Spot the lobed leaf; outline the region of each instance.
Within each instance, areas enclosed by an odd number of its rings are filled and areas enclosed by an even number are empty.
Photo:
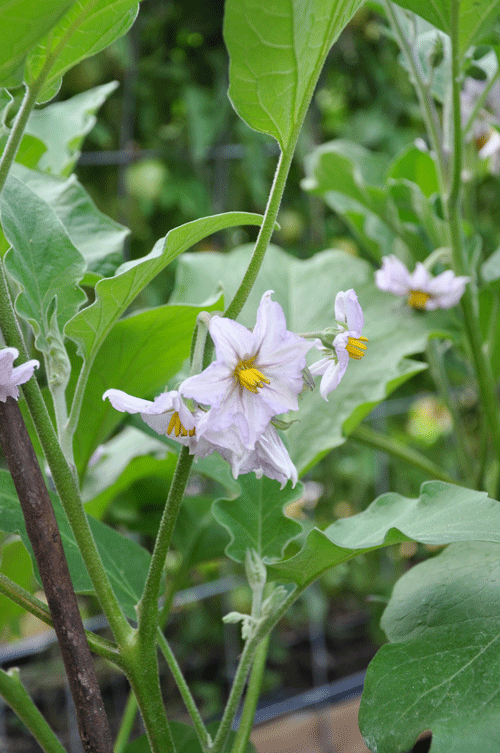
[[[246,549],[254,549],[265,564],[282,559],[284,551],[289,542],[301,534],[302,528],[299,523],[285,516],[283,507],[300,498],[304,489],[300,483],[294,490],[289,481],[282,491],[277,481],[264,477],[258,480],[252,472],[239,477],[238,482],[241,488],[241,495],[234,499],[217,499],[213,506],[213,514],[217,521],[226,528],[232,538],[226,549],[227,556],[240,563],[245,561]]]
[[[479,541],[500,543],[500,502],[489,498],[485,493],[437,481],[430,481],[422,485],[418,499],[407,498],[395,493],[384,494],[373,502],[364,512],[339,520],[324,530],[314,529],[308,535],[303,549],[293,557],[269,568],[271,578],[294,582],[301,587],[311,582],[328,569],[363,552],[410,540],[426,544],[439,545],[458,542]]]
[[[437,557],[415,566],[398,581],[381,623],[391,642],[381,648],[368,668],[360,710],[360,727],[369,748],[378,753],[402,753],[411,747],[421,732],[432,729],[432,751],[451,753],[480,753],[498,750],[498,729],[500,722],[500,704],[498,698],[498,673],[500,666],[500,632],[498,628],[498,613],[500,605],[500,549],[497,543],[470,542],[451,545]]]

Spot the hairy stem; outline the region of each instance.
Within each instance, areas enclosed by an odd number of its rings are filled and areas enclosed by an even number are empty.
[[[253,726],[256,709],[260,694],[267,657],[270,635],[268,634],[261,642],[256,651],[254,660],[247,687],[243,708],[234,742],[231,749],[231,753],[245,753]]]
[[[178,663],[161,629],[158,627],[157,636],[157,640],[161,651],[171,671],[186,707],[189,713],[198,738],[203,750],[208,751],[210,747],[211,739],[207,731],[198,709]]]
[[[32,378],[22,386],[22,389],[57,491],[70,524],[101,606],[118,643],[126,642],[132,631],[123,613],[109,581],[90,529],[73,472],[60,446],[39,386],[35,378]],[[18,349],[22,362],[29,358],[22,334],[14,312],[8,289],[2,261],[0,259],[0,326],[7,344]]]
[[[0,669],[0,695],[24,723],[45,753],[67,753],[64,748],[26,691],[21,682],[18,667],[5,671]]]

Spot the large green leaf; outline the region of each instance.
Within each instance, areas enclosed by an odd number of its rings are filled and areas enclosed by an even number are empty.
[[[271,0],[265,3],[256,3],[252,0],[226,0],[225,9],[224,36],[230,55],[230,82],[229,95],[238,114],[254,129],[275,136],[283,150],[287,147],[293,127],[302,122],[323,64],[330,48],[357,9],[362,5],[363,0]]]
[[[254,549],[262,561],[266,563],[282,559],[284,549],[290,541],[300,535],[302,528],[298,522],[285,516],[282,508],[300,497],[304,491],[301,483],[293,490],[290,481],[282,491],[277,481],[264,477],[257,479],[254,474],[245,474],[237,480],[241,487],[241,495],[235,499],[221,499],[214,502],[213,511],[216,520],[227,529],[231,536],[231,542],[226,548],[226,554],[237,562],[244,562],[246,549]]]
[[[14,164],[12,174],[18,178],[42,200],[46,202],[62,224],[71,241],[90,267],[111,254],[122,254],[124,241],[130,231],[98,210],[88,193],[73,175],[66,179],[48,175]]]
[[[36,101],[44,102],[52,98],[59,89],[62,76],[66,71],[85,58],[95,54],[106,47],[127,31],[135,20],[139,7],[136,0],[76,0],[53,28],[43,37],[29,54],[26,64],[26,82],[31,85],[38,81],[39,76],[43,76],[43,85]]]
[[[141,597],[149,566],[150,556],[148,552],[131,540],[105,525],[89,517],[89,522],[95,541],[115,594],[127,615],[132,619],[136,619],[135,605]],[[93,593],[92,585],[73,534],[59,500],[53,494],[52,501],[74,588],[77,593]],[[13,482],[8,472],[0,470],[0,530],[9,533],[19,533],[32,558],[35,568],[36,564],[26,531],[23,517]]]
[[[71,4],[71,0],[15,0],[11,0],[0,4],[0,27],[3,31],[0,38],[0,86],[13,86],[21,84],[23,79],[23,64],[26,56],[37,42],[56,24]]]
[[[85,262],[73,243],[57,215],[47,202],[33,191],[30,187],[11,175],[6,182],[0,198],[1,220],[4,234],[13,247],[5,256],[6,269],[22,289],[16,299],[16,311],[30,323],[35,334],[36,347],[45,352],[51,351],[52,342],[85,300],[85,295],[78,285],[85,268]]]
[[[80,155],[80,150],[82,143],[86,136],[92,129],[96,122],[95,114],[109,96],[119,85],[117,81],[113,81],[106,84],[93,88],[78,94],[62,102],[55,102],[43,108],[32,111],[27,122],[24,139],[29,135],[38,139],[45,145],[46,151],[37,166],[41,171],[62,176],[68,176],[72,171]]]
[[[432,753],[481,753],[499,751],[500,702],[498,695],[498,676],[500,669],[500,633],[498,623],[500,604],[500,548],[498,544],[472,542],[450,546],[438,556],[414,567],[398,581],[382,620],[382,625],[391,643],[382,647],[368,668],[360,711],[360,728],[370,749],[379,753],[402,753],[411,747],[420,733],[428,729],[432,730]]]
[[[269,568],[270,576],[280,580],[293,581],[302,587],[313,581],[326,570],[363,552],[410,540],[433,545],[470,541],[500,542],[500,502],[489,498],[486,493],[464,488],[438,481],[430,481],[422,485],[419,499],[406,498],[394,493],[385,494],[378,498],[362,513],[336,522],[323,531],[314,528],[308,535],[303,549],[293,557]]]
[[[449,334],[453,327],[453,312],[429,312],[422,315],[409,309],[401,300],[379,290],[374,285],[372,268],[364,261],[339,251],[326,251],[302,262],[271,245],[268,250],[257,281],[241,314],[240,321],[247,326],[254,327],[256,309],[261,296],[268,288],[275,291],[274,298],[284,309],[289,329],[296,332],[318,331],[334,324],[334,304],[337,291],[355,288],[365,315],[365,334],[369,339],[368,350],[362,361],[352,361],[341,383],[325,403],[318,390],[302,395],[299,412],[287,417],[300,419],[285,432],[285,441],[300,472],[304,472],[330,449],[343,443],[346,437],[377,403],[381,401],[400,384],[426,366],[421,362],[410,361],[407,356],[424,351],[430,334],[437,333]],[[173,301],[201,301],[223,282],[226,300],[231,300],[249,260],[250,248],[244,247],[226,255],[220,254],[186,255],[180,259]]]
[[[403,8],[414,12],[422,17],[434,26],[450,35],[452,28],[454,11],[458,14],[459,41],[459,49],[462,54],[466,52],[470,46],[480,40],[481,36],[490,31],[495,21],[500,14],[500,0],[434,0],[430,2],[421,0],[397,0],[397,4]]]
[[[107,389],[115,388],[140,397],[149,397],[164,390],[167,382],[177,374],[189,356],[191,341],[198,313],[202,310],[220,309],[220,300],[213,300],[210,305],[202,307],[167,305],[139,312],[117,322],[106,339],[93,363],[84,396],[75,444],[75,459],[78,467],[83,469],[94,451],[111,433],[124,418],[124,414],[114,409],[108,400],[103,401],[102,396]]]
[[[146,257],[123,264],[117,271],[114,277],[101,280],[96,286],[96,299],[93,304],[77,314],[66,327],[65,333],[78,344],[80,354],[90,360],[94,357],[113,325],[147,284],[181,253],[209,235],[226,228],[238,225],[261,225],[262,215],[247,213],[232,212],[200,219],[175,228],[157,242],[152,250]]]

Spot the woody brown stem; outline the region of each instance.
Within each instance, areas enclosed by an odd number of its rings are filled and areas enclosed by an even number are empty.
[[[112,753],[111,735],[101,696],[89,647],[87,642],[60,535],[52,505],[36,456],[21,413],[16,401],[9,396],[5,403],[0,402],[0,443],[16,488],[24,517],[26,528],[35,556],[59,644],[76,710],[79,731],[85,753]]]

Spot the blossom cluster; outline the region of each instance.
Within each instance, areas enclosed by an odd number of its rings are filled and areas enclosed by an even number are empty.
[[[273,423],[278,414],[299,410],[298,398],[304,387],[307,352],[315,346],[325,355],[314,369],[314,373],[323,375],[320,392],[324,397],[337,386],[347,367],[349,356],[358,359],[364,354],[366,338],[361,335],[363,316],[355,292],[351,290],[337,295],[335,310],[338,326],[336,330],[330,330],[332,340],[321,341],[315,338],[311,342],[288,330],[283,308],[271,299],[272,291],[264,293],[258,308],[255,327],[251,330],[232,320],[215,315],[210,319],[209,332],[215,347],[215,360],[207,368],[183,381],[177,390],[165,392],[152,401],[134,397],[115,389],[107,390],[103,397],[109,399],[116,410],[139,414],[148,426],[186,446],[196,457],[204,457],[216,451],[230,463],[234,477],[252,471],[259,477],[263,475],[276,479],[284,486],[290,478],[295,485],[297,478],[297,471]]]
[[[415,270],[412,274],[401,261],[394,255],[382,257],[382,268],[375,273],[375,282],[380,289],[398,296],[405,297],[409,306],[422,310],[449,309],[457,304],[464,292],[466,284],[471,279],[467,276],[455,276],[451,270],[447,270],[434,277],[428,271],[422,263],[417,262]]]

